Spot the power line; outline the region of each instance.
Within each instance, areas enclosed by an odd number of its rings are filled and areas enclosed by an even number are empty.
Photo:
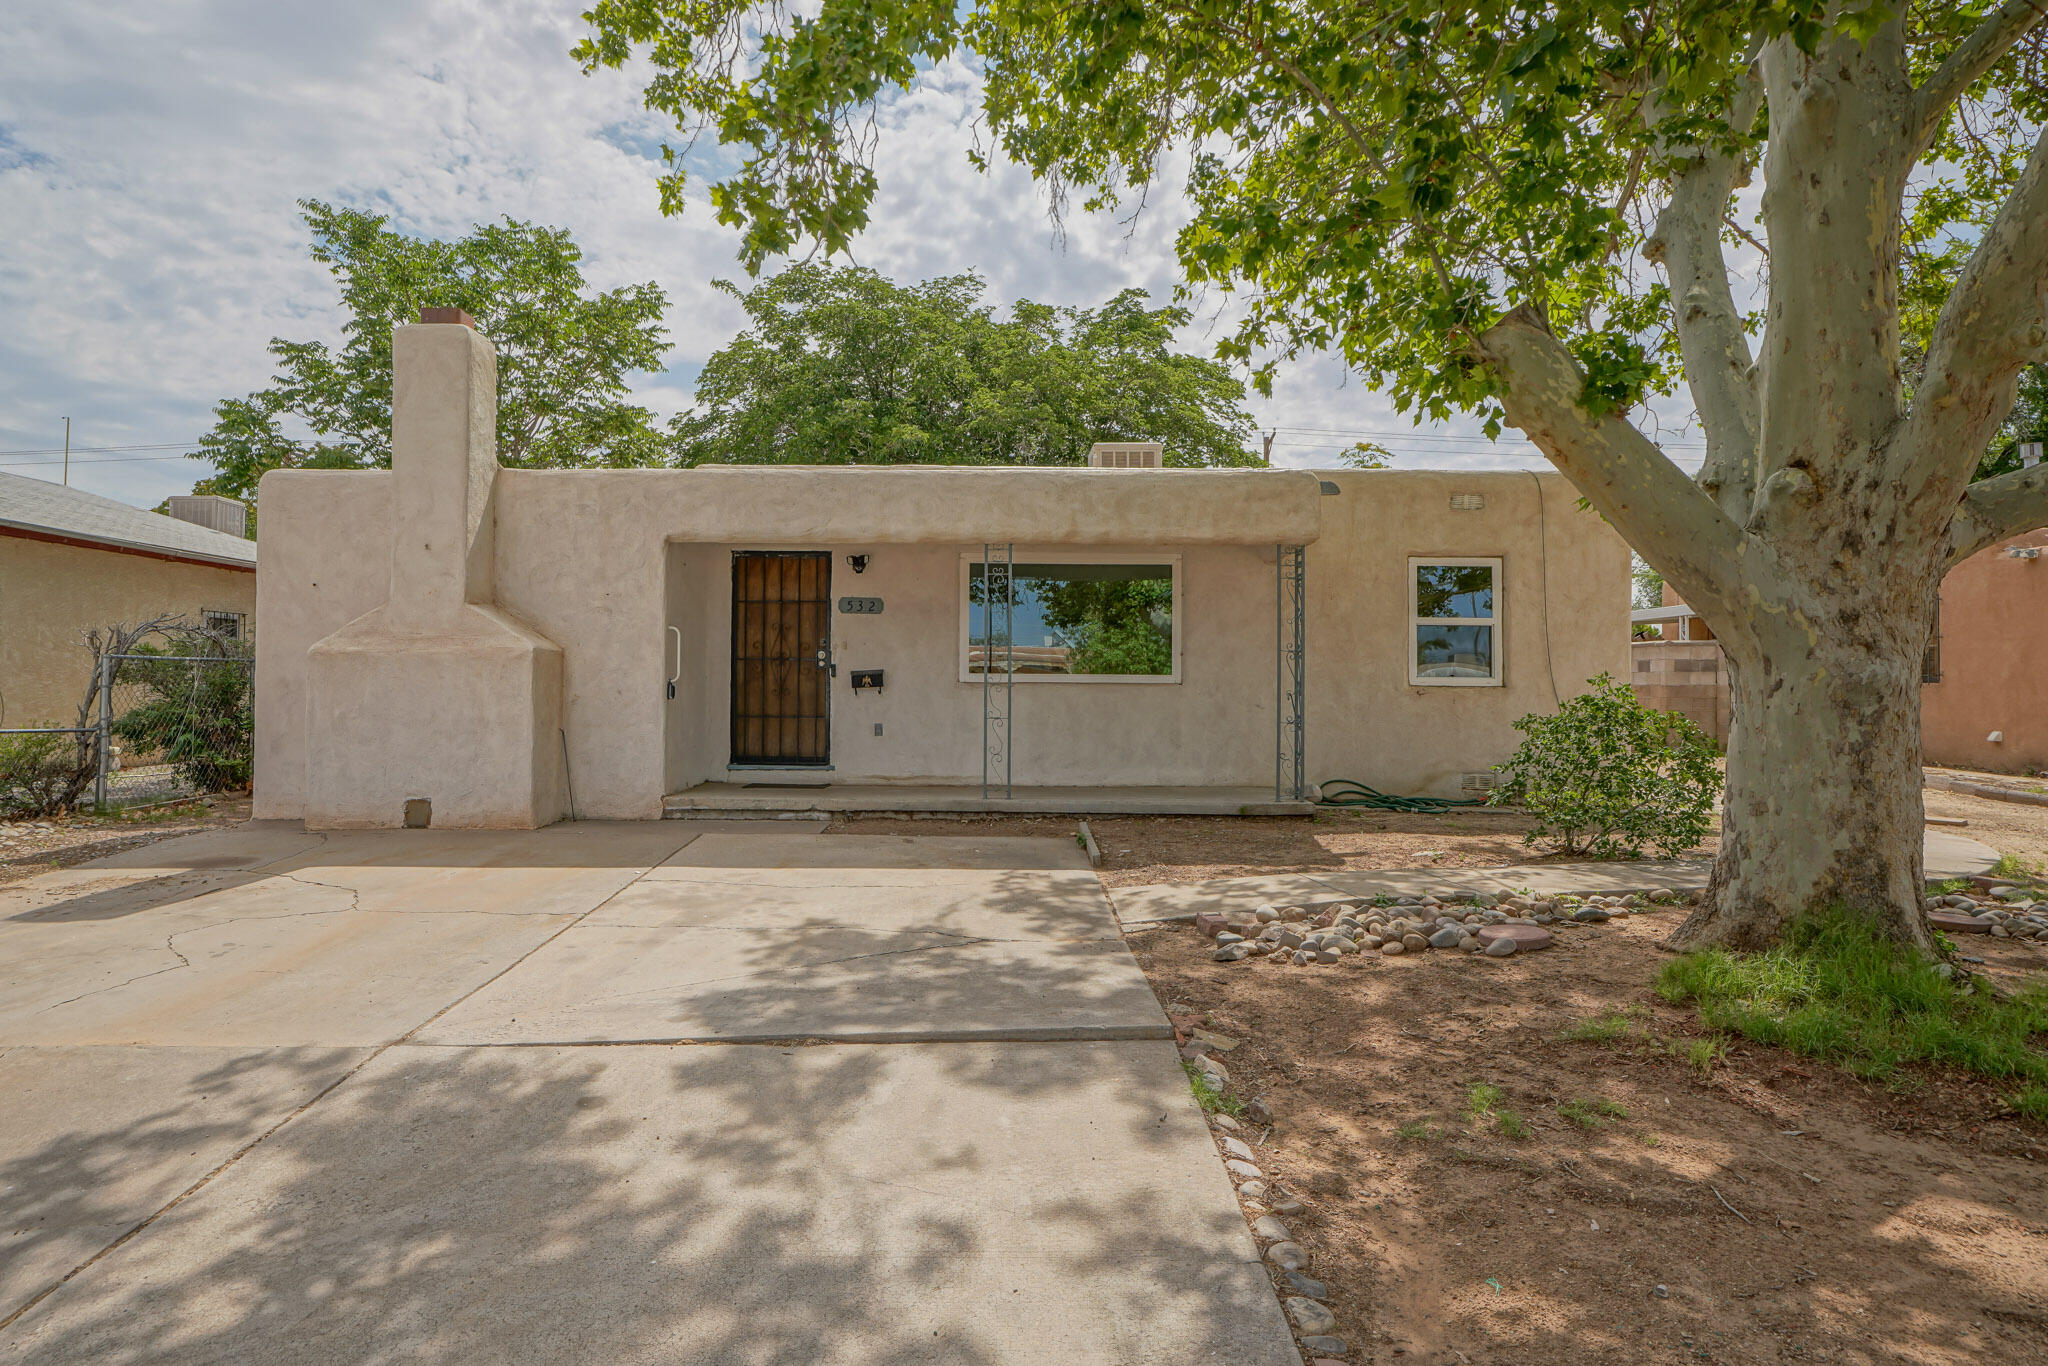
[[[73,446],[69,448],[72,454],[148,450],[188,450],[197,449],[201,442],[183,443],[161,443],[95,447]],[[0,456],[47,455],[62,455],[64,447],[26,449],[0,450]]]

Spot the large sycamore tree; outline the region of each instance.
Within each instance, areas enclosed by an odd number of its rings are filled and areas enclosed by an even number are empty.
[[[598,0],[578,56],[588,69],[645,54],[654,70],[646,101],[741,158],[709,193],[720,219],[740,227],[750,266],[808,241],[836,251],[860,231],[874,200],[875,105],[933,63],[964,56],[983,70],[984,156],[1008,156],[1050,183],[1053,204],[1132,205],[1163,175],[1183,176],[1193,213],[1176,244],[1189,283],[1242,290],[1246,320],[1225,354],[1266,364],[1305,349],[1332,350],[1421,415],[1466,411],[1524,432],[1709,623],[1728,651],[1736,693],[1723,838],[1707,902],[1678,932],[1682,942],[1764,946],[1801,912],[1840,904],[1923,949],[1918,669],[1939,581],[1958,560],[2048,519],[2048,465],[1973,478],[2028,366],[2048,358],[2048,145],[2042,141],[2044,1],[1901,3],[1709,0],[1404,3],[1376,0],[816,0],[798,7],[727,0]],[[1629,415],[1682,377],[1705,434],[1705,465],[1690,478]],[[664,206],[679,211],[691,162],[686,141],[663,179]]]

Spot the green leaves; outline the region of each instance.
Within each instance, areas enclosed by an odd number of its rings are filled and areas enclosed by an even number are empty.
[[[668,451],[647,410],[625,402],[630,372],[657,369],[668,347],[661,323],[667,299],[652,282],[587,295],[580,269],[580,250],[566,232],[507,219],[452,242],[408,237],[388,229],[384,217],[309,200],[301,204],[313,236],[311,253],[339,282],[347,318],[338,350],[318,341],[272,340],[278,370],[270,388],[216,405],[216,422],[194,455],[217,469],[196,490],[250,499],[263,472],[275,468],[363,468],[389,466],[392,328],[416,321],[422,306],[451,306],[466,309],[498,349],[499,459],[515,467],[665,464]]]
[[[1214,362],[1175,353],[1171,336],[1187,317],[1179,308],[1150,309],[1143,291],[1127,290],[1096,309],[1058,308],[1023,300],[1001,321],[983,300],[983,281],[970,273],[901,287],[868,270],[800,263],[744,292],[725,284],[745,305],[751,325],[707,362],[697,385],[698,408],[676,420],[673,435],[685,463],[867,463],[1078,464],[1097,440],[1160,440],[1171,464],[1256,465],[1242,384]]]
[[[1490,803],[1524,805],[1538,821],[1526,842],[1554,842],[1561,851],[1603,858],[1639,857],[1646,846],[1673,857],[1695,847],[1710,829],[1713,801],[1722,784],[1711,741],[1683,714],[1643,708],[1630,687],[1603,674],[1589,681],[1589,690],[1564,702],[1554,714],[1525,716],[1514,724],[1527,737],[1507,763],[1495,767],[1504,780],[1489,797]]]

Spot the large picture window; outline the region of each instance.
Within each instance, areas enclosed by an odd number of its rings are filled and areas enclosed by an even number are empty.
[[[1489,686],[1501,683],[1500,618],[1500,558],[1440,558],[1409,561],[1411,585],[1410,681],[1418,685]]]
[[[1179,582],[1177,556],[1139,560],[1018,560],[1013,567],[1010,656],[1019,681],[1178,681],[1179,657],[1176,624]],[[990,640],[982,561],[971,558],[963,563],[964,594],[962,680],[978,681],[992,656],[1002,668],[1004,641]]]

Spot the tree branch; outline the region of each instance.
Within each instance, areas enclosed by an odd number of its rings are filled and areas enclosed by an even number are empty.
[[[2048,0],[2007,0],[1969,35],[1915,93],[1915,148],[1922,152],[1931,143],[1949,109],[1973,83],[1991,70],[2023,35],[2048,20]]]
[[[1672,180],[1671,194],[1643,248],[1643,256],[1666,269],[1684,372],[1707,435],[1707,452],[1698,481],[1730,519],[1741,525],[1748,517],[1756,483],[1760,434],[1759,401],[1752,353],[1743,319],[1734,302],[1721,238],[1729,199],[1745,171],[1743,157],[1706,146],[1671,150],[1684,166]],[[1752,65],[1729,110],[1729,127],[1739,135],[1753,123],[1763,96],[1762,81]],[[1654,100],[1646,108],[1646,117],[1655,119]]]
[[[1765,559],[1769,554],[1632,424],[1617,416],[1596,416],[1579,405],[1586,377],[1534,308],[1524,305],[1508,313],[1479,338],[1479,354],[1503,384],[1502,404],[1510,421],[1547,455],[1604,517],[1669,580],[1718,633],[1741,631],[1748,607],[1743,580],[1761,570],[1765,586],[1776,580]],[[1745,576],[1744,560],[1754,562]]]
[[[2048,209],[2048,130],[2042,132],[2011,194],[1988,225],[1943,308],[1931,336],[1922,378],[1909,412],[1894,441],[1888,465],[1909,491],[1944,500],[1960,497],[1988,440],[2011,408],[2017,376],[2024,365],[2048,357]]]
[[[1947,565],[1951,567],[1999,541],[2048,525],[2048,462],[2015,470],[1969,485],[1950,524],[1947,540]]]

